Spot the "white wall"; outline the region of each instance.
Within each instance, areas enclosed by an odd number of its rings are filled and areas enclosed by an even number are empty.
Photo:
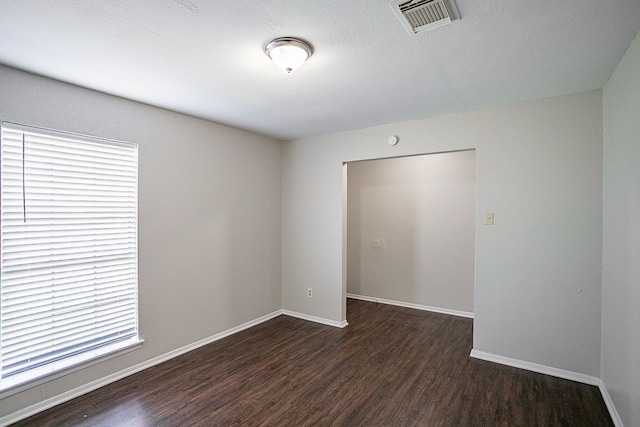
[[[475,151],[466,151],[348,163],[348,230],[347,293],[459,311],[473,313],[474,255]]]
[[[303,139],[285,143],[283,153],[283,308],[339,322],[345,319],[342,250],[342,162],[475,148],[478,166],[475,229],[475,294],[474,349],[481,351],[598,377],[600,369],[600,343],[602,251],[602,116],[601,90],[429,119]],[[482,225],[485,211],[495,211],[495,226]],[[387,136],[396,134],[401,142],[393,148],[387,144]],[[306,287],[314,287],[314,298],[306,298]]]
[[[0,66],[0,120],[135,142],[139,144],[139,279],[140,327],[145,343],[141,349],[0,400],[0,417],[105,376],[275,311],[281,309],[281,143],[271,139],[39,77]]]
[[[622,420],[626,426],[640,426],[640,37],[636,36],[623,59],[604,89],[603,101],[604,139],[603,220],[603,294],[602,323],[602,368],[601,377],[611,397]]]

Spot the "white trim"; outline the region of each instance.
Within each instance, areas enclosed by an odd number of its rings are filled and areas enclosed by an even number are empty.
[[[50,369],[56,369],[47,374],[43,374],[34,377],[30,380],[20,382],[8,387],[0,389],[0,400],[4,399],[10,396],[70,374],[77,371],[85,369],[96,364],[101,363],[113,358],[118,357],[135,350],[142,348],[144,340],[136,336],[135,341],[131,340],[124,345],[114,348],[110,346],[111,350],[104,352],[105,348],[101,348],[96,351],[83,354],[85,358],[89,355],[90,357],[69,365],[63,368],[56,366],[56,361],[45,368]]]
[[[281,315],[285,315],[331,326],[343,328],[349,324],[346,320],[339,322],[287,310],[279,310],[209,337],[169,352],[128,368],[96,380],[0,418],[0,427],[4,427],[90,392],[126,377],[198,348],[262,323]],[[601,379],[586,375],[547,366],[496,355],[472,349],[470,356],[474,358],[514,367],[592,385],[598,386],[606,406],[616,427],[624,427],[619,415],[605,385]],[[347,294],[348,298],[360,299],[366,301],[387,303],[383,300],[351,294]]]
[[[348,323],[345,319],[341,322],[323,318],[314,316],[292,311],[286,310],[282,310],[282,314],[293,317],[313,322],[335,327],[342,328],[347,327]]]
[[[548,366],[497,355],[472,349],[470,356],[474,358],[509,366],[543,374],[554,376],[560,378],[574,381],[594,386],[598,386],[600,382],[599,378],[575,372],[565,370]]]
[[[355,294],[347,293],[346,296],[348,298],[365,301],[370,302],[378,303],[378,299],[373,297],[364,296]]]
[[[616,409],[612,399],[603,381],[601,379],[598,384],[598,387],[611,417],[615,427],[625,427],[621,419],[619,414]]]
[[[283,310],[278,310],[269,314],[198,341],[166,353],[120,371],[106,376],[56,396],[50,398],[0,418],[0,426],[6,426],[22,420],[52,407],[73,399],[143,370],[161,363],[188,352],[226,337],[272,319],[283,314]]]
[[[600,378],[548,366],[506,357],[484,352],[472,349],[470,356],[474,358],[491,362],[505,365],[543,374],[549,375],[598,387],[615,427],[625,427],[619,415],[604,383]]]
[[[87,135],[71,132],[59,130],[44,128],[5,121],[1,121],[0,124],[3,128],[13,131],[21,132],[25,132],[50,138],[61,139],[73,139],[94,144],[102,144],[129,148],[138,147],[137,143],[123,141],[95,136],[91,135]]]
[[[347,293],[346,296],[349,298],[372,302],[385,304],[420,310],[433,312],[443,314],[451,315],[474,319],[474,313],[472,312],[462,311],[444,308],[430,306],[418,304],[378,298]]]

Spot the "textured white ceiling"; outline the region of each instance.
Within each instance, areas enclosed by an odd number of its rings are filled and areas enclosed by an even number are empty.
[[[640,27],[640,0],[456,0],[461,19],[434,31],[413,35],[406,32],[388,5],[391,0],[61,0],[0,0],[0,63],[78,85],[282,139],[290,139],[347,130],[589,90],[603,87]],[[266,42],[278,36],[299,36],[314,44],[315,54],[302,68],[289,75],[274,66],[262,51]]]

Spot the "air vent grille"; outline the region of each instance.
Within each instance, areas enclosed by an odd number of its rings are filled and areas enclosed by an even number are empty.
[[[451,15],[447,7],[445,0],[400,0],[394,2],[390,5],[407,30],[412,33],[416,33],[434,29],[451,23]]]

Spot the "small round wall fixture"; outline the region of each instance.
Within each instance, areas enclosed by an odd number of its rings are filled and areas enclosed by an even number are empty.
[[[301,39],[293,37],[281,37],[273,40],[266,44],[264,48],[265,54],[280,68],[290,73],[303,65],[306,60],[313,54],[313,46],[309,43]]]
[[[394,146],[399,142],[399,138],[397,136],[393,135],[389,137],[387,141],[390,146]]]

